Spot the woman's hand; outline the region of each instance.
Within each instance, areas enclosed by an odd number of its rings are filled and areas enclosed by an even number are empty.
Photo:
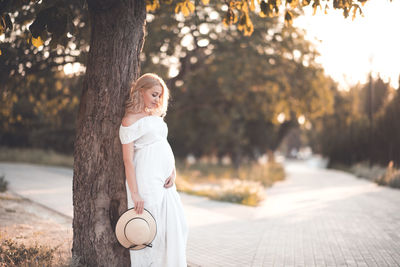
[[[165,182],[164,187],[167,188],[171,187],[174,183],[176,177],[175,172],[175,168],[174,168],[171,175],[167,178]]]
[[[140,193],[135,193],[132,195],[132,199],[134,203],[134,208],[136,212],[136,213],[141,214],[143,212],[144,206],[144,201],[139,194]]]

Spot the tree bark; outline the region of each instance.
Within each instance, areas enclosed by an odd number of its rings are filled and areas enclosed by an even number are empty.
[[[140,66],[139,55],[143,48],[146,12],[145,1],[141,0],[108,0],[102,1],[88,0],[89,18],[91,30],[90,50],[88,54],[87,66],[78,116],[74,150],[73,201],[74,208],[73,227],[73,245],[72,252],[74,260],[79,261],[79,266],[130,266],[129,252],[119,244],[115,236],[114,230],[116,222],[120,214],[125,211],[127,207],[124,169],[118,131],[124,111],[123,105],[128,96],[131,82],[137,78],[140,72]]]

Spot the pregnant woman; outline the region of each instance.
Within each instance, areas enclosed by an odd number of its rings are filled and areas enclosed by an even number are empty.
[[[122,145],[123,158],[125,168],[128,208],[134,208],[137,213],[142,214],[144,207],[154,216],[157,226],[156,236],[152,243],[152,247],[146,247],[140,250],[130,250],[131,266],[176,267],[187,266],[186,259],[187,225],[180,197],[176,190],[175,182],[176,174],[174,154],[167,140],[168,128],[164,120],[168,105],[169,91],[163,80],[155,74],[149,73],[143,75],[132,85],[129,98],[125,106],[125,113],[119,131],[119,135]]]

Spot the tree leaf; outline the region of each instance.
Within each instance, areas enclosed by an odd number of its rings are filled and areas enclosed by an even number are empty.
[[[250,0],[250,10],[253,11],[255,10],[255,5],[254,0]]]
[[[287,9],[284,19],[285,19],[285,23],[288,25],[291,25],[292,23],[292,17],[293,19],[292,13],[288,10]]]
[[[1,32],[5,31],[7,25],[6,24],[5,20],[3,16],[0,16],[0,32],[3,33]]]
[[[175,12],[177,15],[180,11],[182,4],[183,3],[177,3],[175,8]]]
[[[343,10],[343,14],[345,18],[347,18],[349,14],[349,9],[346,7],[344,7]]]
[[[269,4],[267,4],[264,0],[262,1],[261,2],[260,6],[261,12],[259,12],[266,16],[268,16],[270,11]],[[263,17],[262,15],[261,17]]]
[[[37,37],[39,38],[34,38],[32,35],[32,43],[35,47],[39,47],[43,45],[43,42],[40,36]]]
[[[190,14],[189,10],[186,5],[182,5],[181,10],[181,11],[185,17],[189,15]]]
[[[352,18],[353,22],[354,20],[356,17],[356,16],[358,5],[353,5],[353,13]]]
[[[202,0],[202,2],[204,5],[208,5],[209,4],[209,0]]]
[[[321,3],[320,5],[320,0],[314,0],[314,3],[312,5],[313,9],[314,7],[313,11],[313,15],[315,15],[318,7],[319,6],[322,11]]]
[[[195,9],[195,5],[190,1],[185,2],[187,3],[188,11],[189,9],[190,13],[193,13]]]
[[[146,6],[147,9],[151,11],[156,11],[160,6],[160,4],[158,0],[154,0],[152,4],[150,6]],[[171,0],[170,2],[172,2]]]
[[[223,24],[226,26],[228,26],[232,24],[232,23],[236,23],[237,22],[237,18],[235,14],[232,9],[233,8],[229,8],[226,13],[223,20]]]

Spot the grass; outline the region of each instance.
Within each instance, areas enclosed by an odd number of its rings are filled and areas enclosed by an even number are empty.
[[[385,174],[386,170],[386,168],[379,165],[373,165],[370,167],[368,162],[360,162],[350,167],[350,172],[357,176],[358,177],[362,177],[367,179],[371,181],[374,181],[379,177]]]
[[[391,161],[388,165],[384,174],[383,174],[374,181],[380,185],[382,185],[389,186],[395,188],[400,188],[400,169],[398,169],[394,168],[393,163],[393,161]]]
[[[378,184],[395,188],[400,188],[400,169],[396,169],[394,166],[393,161],[391,161],[386,168],[380,165],[375,164],[370,167],[368,162],[360,162],[351,166],[337,165],[332,166],[333,168],[342,170],[353,174],[358,177],[367,179]]]
[[[207,182],[214,182],[223,179],[235,179],[260,182],[263,186],[269,186],[276,182],[284,179],[285,173],[281,164],[274,162],[269,162],[264,165],[256,163],[243,164],[237,170],[231,165],[224,165],[198,162],[190,165],[186,164],[181,161],[176,161],[176,166],[179,171],[179,175],[184,177],[186,181]]]
[[[72,237],[70,220],[60,216],[47,209],[12,192],[0,193],[0,266],[64,266],[73,267],[72,263],[71,252]]]
[[[40,246],[36,244],[33,246],[26,246],[23,244],[19,244],[15,242],[11,239],[3,239],[0,245],[0,266],[53,266],[54,257],[54,253],[58,248],[50,248],[46,246]]]
[[[49,150],[36,149],[30,148],[14,148],[0,147],[0,161],[7,162],[20,162],[37,164],[53,166],[58,166],[69,167],[73,168],[73,155],[66,155]]]
[[[265,197],[265,190],[263,186],[258,182],[247,181],[236,179],[224,179],[217,182],[209,183],[200,183],[188,182],[182,178],[180,175],[176,182],[178,190],[189,194],[207,197],[214,200],[236,203],[251,206],[257,206]]]
[[[244,165],[237,169],[230,165],[224,165],[205,163],[196,163],[191,165],[187,165],[177,160],[178,177],[176,182],[178,191],[201,196],[205,196],[211,199],[236,203],[252,206],[257,206],[261,201],[265,199],[265,188],[270,186],[277,181],[283,180],[285,176],[284,170],[281,164],[271,162],[264,165],[253,163]]]

